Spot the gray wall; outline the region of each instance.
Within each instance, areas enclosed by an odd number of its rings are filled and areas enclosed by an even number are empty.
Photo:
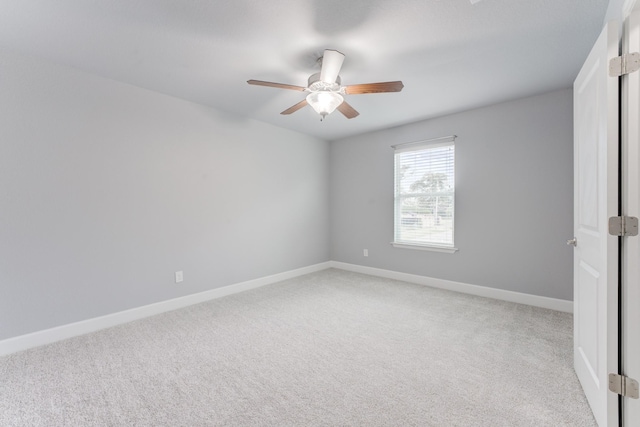
[[[28,333],[322,262],[328,259],[571,300],[571,250],[563,243],[572,233],[572,142],[571,90],[556,92],[329,143],[303,135],[57,65],[0,50],[0,340]],[[393,248],[390,244],[393,232],[393,153],[389,145],[457,133],[456,244],[461,251],[453,255]],[[185,283],[174,284],[173,272],[184,270]],[[370,257],[362,257],[362,248],[369,249]]]
[[[53,64],[0,51],[0,340],[10,337],[318,263],[329,260],[328,179],[329,143],[313,138]],[[184,270],[185,282],[174,284],[174,271]]]
[[[336,141],[331,144],[331,254],[332,260],[519,292],[568,300],[572,299],[572,251],[565,243],[572,235],[572,163],[572,92],[568,89]],[[389,245],[393,238],[393,152],[390,145],[450,135],[456,134],[456,204],[455,245],[460,249],[458,253],[450,254],[395,248]],[[363,248],[369,249],[369,257],[363,257]]]

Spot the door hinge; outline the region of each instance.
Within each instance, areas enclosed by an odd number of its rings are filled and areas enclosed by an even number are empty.
[[[635,52],[626,54],[613,58],[609,62],[609,75],[612,77],[619,77],[640,70],[640,53]]]
[[[637,381],[628,377],[613,373],[609,373],[609,390],[624,397],[630,397],[628,398],[638,399],[640,395],[639,390],[639,385]]]
[[[626,237],[627,236],[638,236],[638,218],[634,217],[622,216],[616,217],[609,217],[609,234],[616,236]]]

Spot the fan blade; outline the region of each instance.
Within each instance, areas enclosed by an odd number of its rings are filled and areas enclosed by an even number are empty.
[[[343,63],[345,55],[335,50],[325,49],[322,60],[322,65],[320,75],[320,80],[326,83],[334,84],[339,73]]]
[[[352,106],[345,101],[343,101],[337,108],[347,119],[351,119],[357,117],[359,114]]]
[[[277,83],[270,82],[257,80],[248,80],[247,83],[251,85],[265,86],[270,87],[285,89],[295,90],[299,91],[303,91],[307,88],[304,87],[292,85]]]
[[[305,99],[300,102],[287,109],[280,113],[282,115],[288,115],[293,113],[297,111],[307,105],[308,105],[306,99]]]
[[[379,93],[392,92],[400,92],[404,86],[401,81],[393,81],[391,82],[385,82],[364,84],[350,85],[344,87],[345,93],[350,95],[357,94]]]

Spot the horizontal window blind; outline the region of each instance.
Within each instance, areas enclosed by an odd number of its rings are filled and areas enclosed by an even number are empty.
[[[395,243],[414,245],[428,245],[450,247],[454,246],[455,156],[454,137],[447,137],[433,140],[394,146],[395,152]]]

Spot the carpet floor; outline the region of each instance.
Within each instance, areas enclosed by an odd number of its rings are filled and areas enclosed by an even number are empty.
[[[597,426],[572,368],[572,318],[570,314],[446,291],[334,269],[330,269],[0,358],[0,426],[455,426]]]

